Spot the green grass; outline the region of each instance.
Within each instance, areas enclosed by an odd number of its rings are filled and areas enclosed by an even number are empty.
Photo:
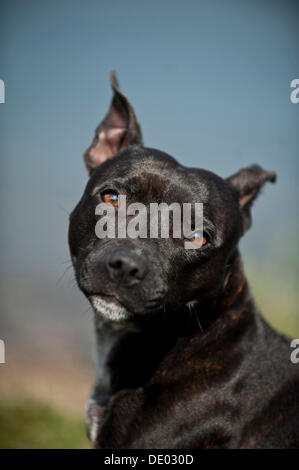
[[[245,265],[248,278],[255,300],[262,314],[274,328],[294,338],[299,338],[299,301],[298,276],[297,265],[294,270],[289,262],[287,270],[285,266],[277,266],[278,263],[273,262],[271,266],[263,264],[251,266],[249,262]],[[284,267],[284,272],[281,271]]]
[[[27,448],[38,449],[50,449],[67,448],[71,449],[82,448],[89,448],[90,446],[86,437],[84,421],[64,414],[47,405],[36,403],[32,401],[16,401],[4,399],[0,397],[0,448],[12,449],[15,448],[23,449]]]

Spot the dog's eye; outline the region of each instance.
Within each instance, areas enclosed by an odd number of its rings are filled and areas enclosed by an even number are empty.
[[[188,238],[191,242],[195,244],[196,246],[201,247],[207,244],[209,240],[209,237],[207,233],[203,232],[204,233],[199,232],[195,232]]]
[[[115,207],[118,207],[118,194],[117,194],[114,192],[108,190],[108,191],[103,192],[101,195],[104,202],[111,205]]]

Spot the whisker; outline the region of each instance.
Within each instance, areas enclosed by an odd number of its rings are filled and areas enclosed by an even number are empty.
[[[71,212],[65,208],[60,204],[58,204],[57,207],[68,215],[70,215]]]
[[[198,313],[194,307],[190,305],[191,308],[193,313],[194,313],[196,319],[198,323],[199,327],[202,333],[203,331],[203,329],[198,316]]]
[[[67,266],[56,282],[56,286],[58,286],[64,277],[67,272],[72,268],[72,264],[68,265],[70,266]]]
[[[92,308],[90,304],[87,308],[88,309],[86,309],[80,314],[85,315],[90,311],[92,311]]]

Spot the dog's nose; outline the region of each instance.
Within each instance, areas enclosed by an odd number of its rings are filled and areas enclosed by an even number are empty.
[[[115,250],[110,255],[107,260],[107,266],[109,274],[111,279],[117,281],[126,286],[129,287],[139,282],[144,279],[147,273],[148,269],[147,263],[143,258],[131,251],[125,250]]]

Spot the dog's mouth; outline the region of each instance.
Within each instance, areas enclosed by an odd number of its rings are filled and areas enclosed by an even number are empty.
[[[153,298],[145,302],[142,310],[126,306],[115,296],[111,294],[98,293],[88,295],[88,299],[95,313],[104,319],[115,322],[132,321],[137,321],[147,317],[161,314],[165,310],[164,303],[165,295]]]
[[[127,310],[127,308],[122,305],[115,297],[111,295],[106,295],[94,294],[87,297],[91,304],[95,313],[99,315],[103,318],[112,321],[118,322],[128,320],[132,317],[132,313]]]

